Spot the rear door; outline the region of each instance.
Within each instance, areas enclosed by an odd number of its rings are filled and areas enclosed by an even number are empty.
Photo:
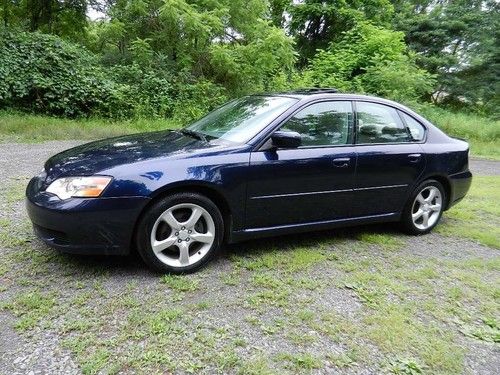
[[[309,223],[348,217],[350,213],[356,156],[352,142],[353,114],[351,101],[325,101],[312,104],[300,110],[284,123],[280,129],[298,132],[302,138],[302,146],[296,149],[268,149],[251,153],[248,178],[246,228],[260,228],[274,226]]]
[[[356,151],[358,155],[355,180],[353,206],[353,216],[365,216],[392,213],[401,211],[412,188],[414,183],[423,172],[425,167],[425,156],[419,143],[414,141],[396,109],[383,104],[361,101],[357,101],[355,105],[356,109]]]

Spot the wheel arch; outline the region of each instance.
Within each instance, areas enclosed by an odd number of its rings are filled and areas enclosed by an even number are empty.
[[[177,193],[183,193],[190,192],[197,193],[206,197],[212,201],[219,209],[222,215],[224,227],[224,241],[228,239],[232,226],[232,211],[228,202],[222,193],[215,187],[210,184],[201,182],[187,181],[185,183],[165,186],[153,192],[150,197],[150,201],[143,208],[135,220],[131,243],[131,248],[135,248],[136,235],[137,231],[137,227],[145,212],[147,212],[153,204],[167,196]]]
[[[446,197],[444,211],[448,209],[449,207],[450,202],[452,193],[452,186],[450,181],[447,176],[441,175],[430,175],[421,181],[423,182],[429,180],[435,180],[439,182],[443,187],[445,190]]]

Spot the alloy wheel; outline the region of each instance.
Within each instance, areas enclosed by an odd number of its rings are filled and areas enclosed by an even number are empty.
[[[200,206],[192,203],[184,203],[175,205],[169,208],[160,215],[153,226],[150,237],[151,247],[156,257],[163,263],[172,267],[185,267],[193,264],[199,261],[207,254],[215,240],[215,224],[213,219],[207,210]]]
[[[442,208],[442,198],[440,190],[434,186],[426,186],[417,194],[412,207],[412,220],[415,227],[421,230],[426,230],[436,224],[440,216]]]

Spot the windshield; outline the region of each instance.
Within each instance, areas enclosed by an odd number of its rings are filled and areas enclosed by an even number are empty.
[[[230,102],[215,110],[186,128],[188,130],[208,136],[223,139],[240,143],[246,143],[267,126],[269,123],[298,100],[289,97],[271,96],[248,96]]]

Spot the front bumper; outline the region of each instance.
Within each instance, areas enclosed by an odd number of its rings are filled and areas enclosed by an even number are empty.
[[[54,196],[38,189],[39,184],[36,177],[29,182],[26,193],[26,203],[28,214],[33,224],[35,234],[43,241],[50,246],[67,253],[82,254],[125,255],[129,253],[135,224],[141,212],[149,201],[148,197],[92,198],[73,198],[66,200],[61,200]]]

